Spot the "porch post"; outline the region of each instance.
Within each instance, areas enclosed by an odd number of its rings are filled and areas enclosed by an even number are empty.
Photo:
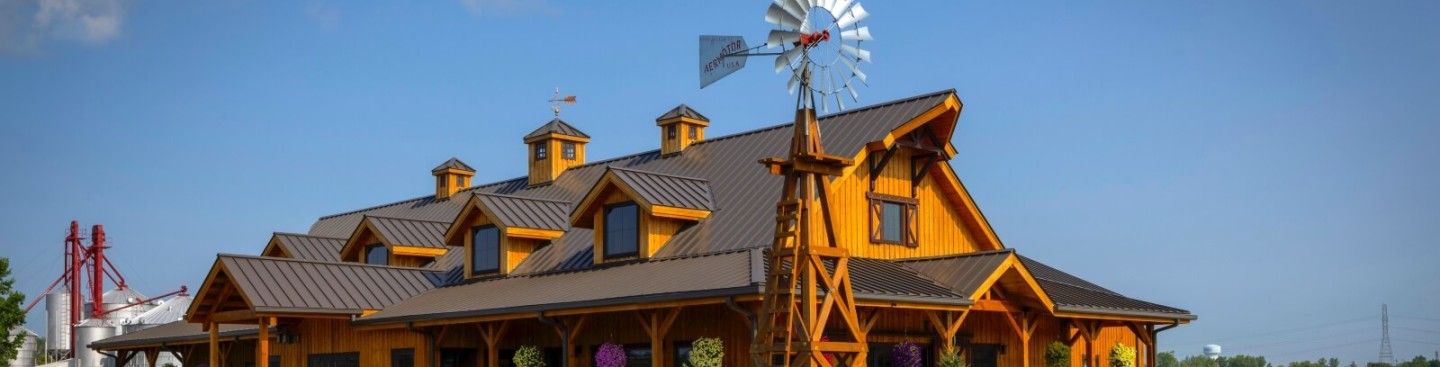
[[[665,360],[668,356],[664,351],[664,341],[666,336],[681,310],[680,306],[664,310],[656,310],[648,312],[642,312],[635,314],[650,339],[651,347],[651,351],[652,367],[665,367]]]
[[[159,351],[154,348],[149,349],[145,350],[145,357],[147,362],[147,366],[155,367],[157,363]]]
[[[209,331],[209,367],[220,367],[221,357],[220,359],[219,336],[218,324],[214,322],[211,322],[207,324]]]
[[[954,343],[954,339],[970,310],[961,311],[957,316],[955,312],[951,311],[945,311],[943,316],[935,311],[926,311],[926,315],[932,326],[936,331],[941,342],[942,350],[947,351],[952,350]]]
[[[269,367],[269,331],[271,320],[269,317],[260,317],[258,325],[258,333],[256,345],[256,360],[254,365],[257,367]]]
[[[496,323],[483,323],[477,326],[478,329],[486,348],[486,356],[485,367],[499,367],[499,345],[500,339],[507,330],[510,324],[510,320],[506,320]]]

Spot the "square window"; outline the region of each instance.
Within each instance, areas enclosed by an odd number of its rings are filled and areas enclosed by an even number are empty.
[[[623,203],[605,207],[604,213],[603,228],[604,234],[602,246],[604,258],[614,258],[634,256],[638,254],[639,230],[638,226],[639,218],[639,210],[635,203]]]
[[[694,140],[698,139],[698,135],[699,127],[695,126],[692,126],[688,127],[688,134],[687,134],[689,139]]]
[[[457,187],[463,187],[465,186],[464,181],[464,177],[462,176],[456,175],[454,179],[454,186]]]
[[[562,145],[562,150],[563,158],[569,160],[576,159],[576,148],[575,143],[571,142],[564,142]]]
[[[546,159],[548,155],[547,149],[543,142],[539,143],[533,145],[534,155],[537,161]]]
[[[667,125],[666,127],[666,131],[667,139],[675,139],[677,136],[677,126],[672,124],[673,125]]]
[[[907,246],[918,246],[917,235],[918,231],[917,214],[917,201],[911,198],[869,193],[871,221],[870,219],[871,242],[886,244],[901,244]]]

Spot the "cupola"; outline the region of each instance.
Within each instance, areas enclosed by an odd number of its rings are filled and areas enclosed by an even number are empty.
[[[529,150],[528,154],[529,170],[529,185],[535,185],[546,184],[558,178],[565,170],[585,163],[585,146],[589,141],[588,135],[557,117],[525,136],[524,140]]]
[[[660,126],[661,150],[663,155],[681,154],[688,146],[704,139],[704,131],[710,120],[685,104],[681,104],[656,118],[657,126]]]
[[[435,178],[435,199],[440,200],[447,199],[460,190],[467,188],[471,185],[471,180],[475,173],[474,169],[456,158],[453,157],[431,170],[432,174]]]

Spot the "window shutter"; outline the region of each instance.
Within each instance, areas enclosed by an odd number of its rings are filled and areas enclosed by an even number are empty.
[[[906,246],[914,247],[918,247],[918,228],[919,226],[917,204],[905,204],[904,223],[904,237],[903,241]]]
[[[870,221],[869,219],[870,238],[872,242],[879,242],[882,238],[883,227],[881,222],[883,213],[883,201],[872,199],[869,200],[870,208]]]

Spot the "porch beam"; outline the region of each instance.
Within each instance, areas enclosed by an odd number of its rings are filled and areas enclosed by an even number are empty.
[[[926,312],[927,318],[931,325],[936,331],[940,339],[943,350],[951,350],[953,347],[953,342],[956,334],[971,311],[967,310],[958,313],[952,312],[941,312],[930,311]]]

